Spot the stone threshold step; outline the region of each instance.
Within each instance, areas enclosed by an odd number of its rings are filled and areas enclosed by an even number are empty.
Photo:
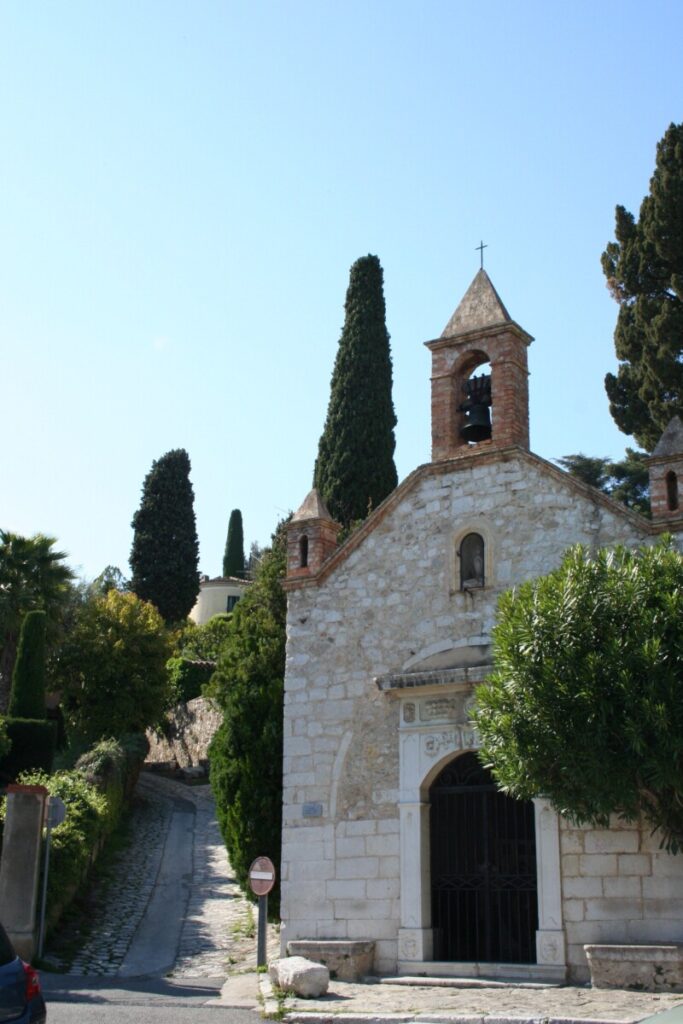
[[[425,986],[432,987],[477,989],[482,988],[529,989],[555,989],[563,987],[563,983],[555,982],[543,982],[521,981],[517,979],[488,979],[484,977],[447,977],[420,975],[416,976],[406,975],[397,977],[388,977],[379,979],[379,983],[384,985]]]

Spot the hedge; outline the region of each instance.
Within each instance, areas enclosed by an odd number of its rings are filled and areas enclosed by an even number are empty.
[[[49,776],[45,771],[24,772],[18,780],[24,784],[45,786],[51,796],[59,796],[67,806],[66,820],[52,832],[48,893],[47,928],[53,928],[85,880],[91,867],[107,838],[119,823],[148,748],[145,736],[124,736],[120,741],[104,740],[83,755],[72,770],[59,771]]]

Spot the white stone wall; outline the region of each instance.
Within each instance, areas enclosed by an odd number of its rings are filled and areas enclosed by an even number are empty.
[[[586,496],[535,459],[516,455],[497,463],[463,460],[453,471],[429,473],[378,521],[373,531],[320,585],[294,590],[289,595],[284,735],[283,942],[296,938],[369,938],[377,940],[377,970],[395,970],[399,922],[398,705],[378,690],[373,678],[385,674],[465,664],[468,649],[488,645],[498,594],[515,583],[544,574],[557,565],[565,549],[578,541],[596,548],[618,542],[639,543],[645,537],[631,519]],[[487,541],[487,587],[467,594],[459,591],[455,542],[467,530],[481,531]]]
[[[589,981],[589,972],[583,948],[583,943],[683,943],[683,855],[673,856],[660,849],[660,835],[612,817],[609,830],[577,828],[565,821],[561,822],[560,840],[562,875],[563,913],[567,943],[567,957],[571,976],[580,981]]]

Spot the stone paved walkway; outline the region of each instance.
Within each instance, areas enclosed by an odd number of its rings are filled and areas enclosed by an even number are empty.
[[[93,915],[97,919],[83,947],[73,959],[68,973],[76,975],[116,976],[148,906],[159,870],[175,801],[190,802],[194,807],[193,867],[187,907],[169,907],[169,912],[183,916],[178,955],[171,976],[180,978],[201,977],[224,978],[230,973],[254,968],[255,964],[255,912],[241,893],[232,875],[216,820],[212,793],[208,785],[191,786],[144,771],[138,783],[131,823],[134,840],[118,856],[111,868],[116,878],[93,893]],[[277,955],[278,941],[276,931],[272,926],[269,930],[269,956]],[[48,959],[59,965],[59,954],[48,946]]]
[[[317,999],[286,998],[283,1008],[286,1020],[296,1024],[320,1024],[338,1019],[349,1024],[370,1024],[374,1020],[395,1024],[411,1021],[450,1024],[503,1024],[508,1021],[530,1024],[545,1022],[598,1021],[631,1023],[682,1003],[682,994],[631,992],[620,990],[597,990],[586,986],[530,987],[505,986],[472,988],[465,984],[460,987],[455,983],[407,986],[386,983],[357,984],[332,981],[327,996]],[[229,979],[224,988],[227,997],[230,983]]]

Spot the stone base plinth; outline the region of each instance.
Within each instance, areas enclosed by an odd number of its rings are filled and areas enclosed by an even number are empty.
[[[584,946],[590,970],[592,986],[596,988],[611,988],[642,991],[656,991],[683,992],[683,944],[659,945],[588,944]]]
[[[292,940],[287,943],[287,952],[289,956],[303,957],[325,965],[329,969],[330,978],[345,981],[356,981],[372,973],[375,943],[369,940],[326,940]]]

